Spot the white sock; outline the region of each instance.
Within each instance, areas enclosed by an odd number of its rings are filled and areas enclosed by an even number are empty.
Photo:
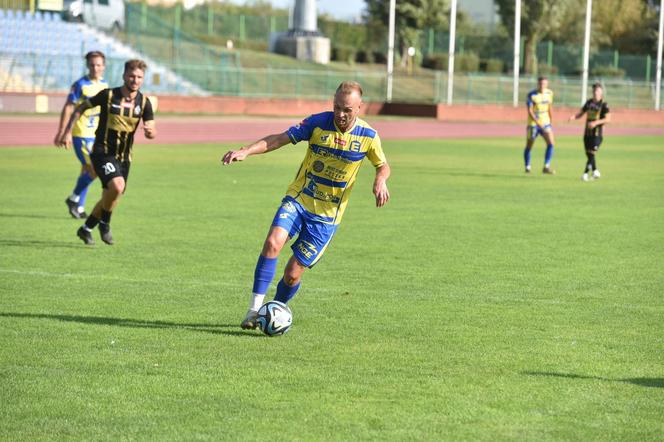
[[[265,294],[259,294],[253,293],[252,295],[252,299],[250,303],[250,310],[252,310],[256,311],[262,306],[265,296]]]
[[[80,198],[80,196],[72,193],[69,197],[68,199],[73,202],[79,202]]]

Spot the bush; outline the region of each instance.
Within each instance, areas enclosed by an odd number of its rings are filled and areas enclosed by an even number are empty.
[[[490,58],[480,62],[480,69],[485,72],[490,73],[504,73],[504,63],[501,59]]]
[[[554,75],[558,74],[558,67],[554,65],[548,66],[550,65],[546,64],[542,63],[543,64],[538,64],[538,75]]]
[[[356,58],[356,51],[354,48],[348,47],[337,46],[332,48],[331,59],[335,61],[344,62],[352,64]]]
[[[625,70],[620,68],[615,67],[610,65],[605,65],[603,66],[597,66],[593,68],[590,72],[591,75],[598,77],[608,77],[625,78]]]
[[[480,64],[479,57],[476,53],[472,52],[468,52],[461,54],[457,54],[455,57],[455,71],[462,72],[475,72],[479,71],[479,66]]]
[[[430,69],[439,70],[448,70],[448,54],[436,53],[431,53],[424,57],[422,63],[422,67]]]

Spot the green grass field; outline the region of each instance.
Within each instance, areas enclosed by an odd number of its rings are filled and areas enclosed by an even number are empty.
[[[373,207],[371,166],[365,164],[339,232],[319,266],[305,275],[301,291],[291,303],[295,322],[289,334],[275,339],[238,328],[246,309],[257,255],[276,208],[304,153],[304,143],[222,169],[218,160],[229,146],[137,146],[128,192],[112,219],[116,246],[85,247],[74,235],[80,223],[68,217],[63,200],[70,193],[78,166],[72,153],[45,148],[0,148],[0,440],[9,440],[470,440],[663,440],[664,431],[664,149],[661,138],[608,137],[597,159],[603,178],[590,184],[579,181],[585,158],[578,137],[558,139],[554,177],[521,173],[521,139],[384,142],[393,170],[390,205],[380,210]],[[533,158],[539,166],[545,149],[539,140]],[[100,195],[95,182],[90,198]]]

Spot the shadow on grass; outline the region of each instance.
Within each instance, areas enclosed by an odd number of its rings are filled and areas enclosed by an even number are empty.
[[[38,314],[28,313],[0,312],[0,317],[35,319],[44,319],[95,325],[103,325],[120,327],[139,328],[170,329],[181,329],[214,334],[221,334],[233,336],[252,337],[264,337],[264,335],[256,333],[229,329],[236,329],[240,326],[237,324],[210,324],[180,323],[165,321],[150,321],[121,318],[69,315]]]
[[[86,246],[82,243],[74,236],[73,235],[71,241],[42,240],[20,239],[0,239],[0,246],[29,247],[41,248],[48,247],[60,248],[91,249],[91,246]]]
[[[0,218],[15,218],[38,219],[56,219],[61,220],[66,218],[63,216],[44,215],[36,214],[24,213],[26,214],[18,213],[10,213],[0,212]]]
[[[495,178],[514,179],[523,179],[529,177],[524,173],[515,173],[506,172],[502,173],[498,172],[494,173],[486,173],[463,171],[458,171],[446,170],[442,172],[441,171],[441,175],[445,175],[463,177]]]
[[[529,371],[527,372],[522,372],[522,374],[533,376],[565,378],[572,379],[595,380],[614,382],[619,382],[628,383],[645,387],[664,388],[664,378],[625,378],[619,379],[594,376],[582,375],[570,373],[542,372]]]

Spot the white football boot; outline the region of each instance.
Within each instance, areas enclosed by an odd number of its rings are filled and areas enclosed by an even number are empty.
[[[597,168],[596,170],[594,170],[592,175],[593,179],[599,179],[601,176],[600,172]]]
[[[584,173],[582,176],[582,181],[587,182],[588,182],[590,178],[589,177],[588,173]]]
[[[241,328],[244,329],[256,329],[258,326],[258,314],[257,310],[255,310],[249,309],[244,319],[241,324]]]

